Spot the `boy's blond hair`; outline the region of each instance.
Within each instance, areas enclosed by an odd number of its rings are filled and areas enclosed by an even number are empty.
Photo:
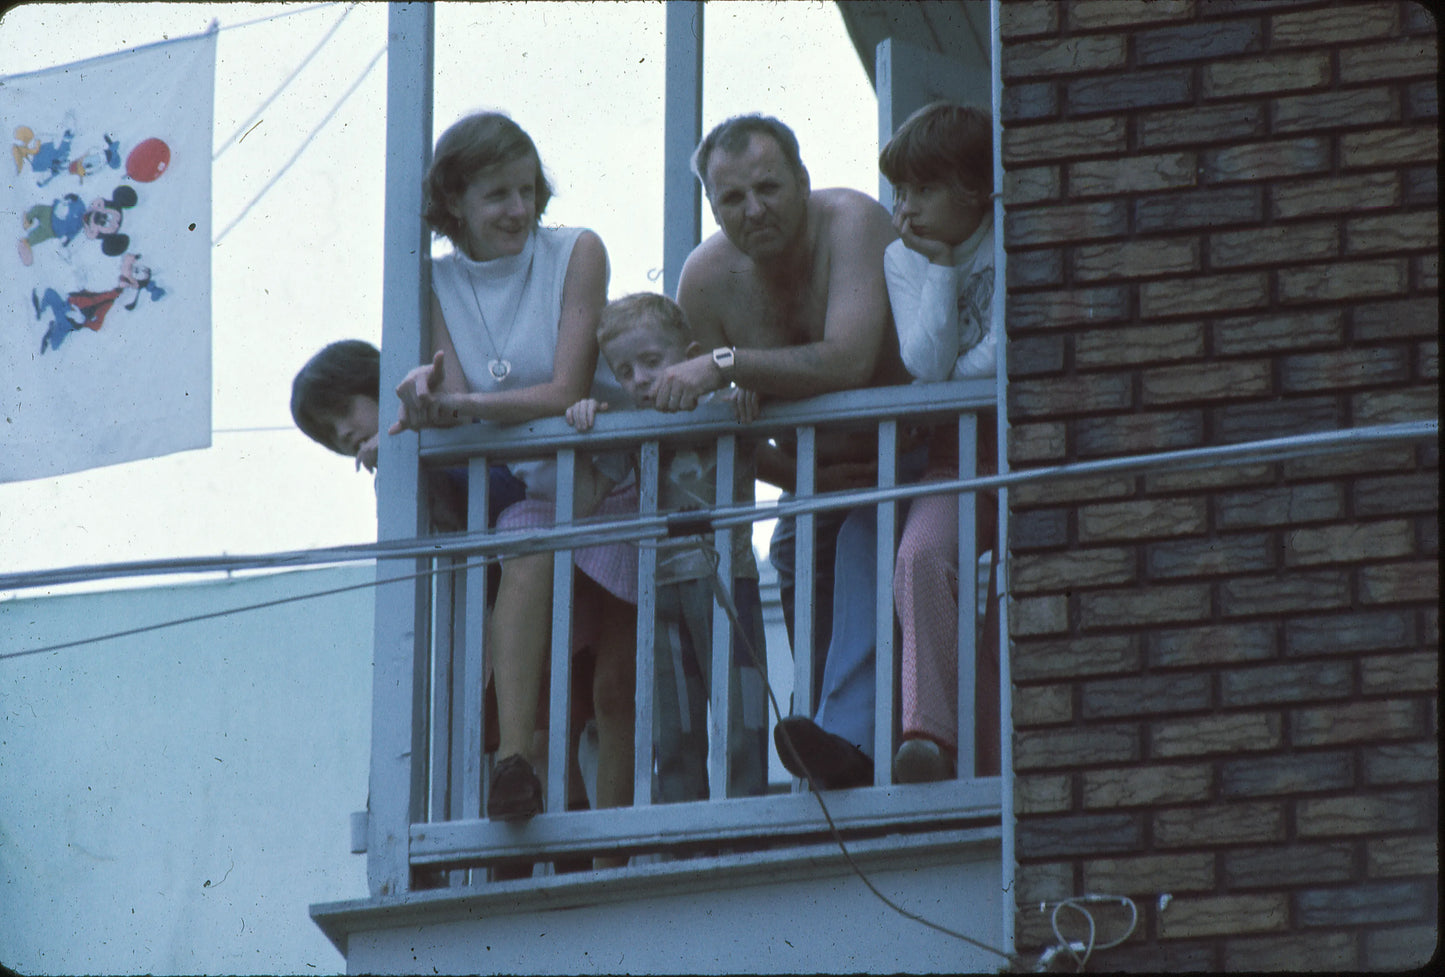
[[[987,199],[993,191],[993,134],[990,114],[984,110],[948,102],[934,102],[914,112],[899,128],[885,146],[879,157],[880,172],[892,183],[939,183],[955,186],[982,199]]]
[[[662,294],[641,292],[628,295],[609,302],[601,312],[597,333],[599,348],[621,336],[638,328],[651,328],[685,349],[693,340],[689,324],[683,311],[673,300]]]

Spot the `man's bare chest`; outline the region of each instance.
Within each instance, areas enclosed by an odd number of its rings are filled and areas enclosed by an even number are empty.
[[[765,287],[758,281],[739,289],[730,305],[728,333],[737,345],[767,348],[801,345],[819,341],[823,338],[828,304],[826,287],[815,287],[813,280],[792,282],[788,287]]]

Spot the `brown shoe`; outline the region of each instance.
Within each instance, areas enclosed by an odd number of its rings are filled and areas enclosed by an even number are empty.
[[[892,774],[895,783],[924,783],[953,779],[955,772],[955,762],[933,741],[922,738],[911,738],[904,741],[893,759]]]
[[[489,819],[513,822],[527,820],[543,810],[541,784],[529,762],[519,754],[513,754],[499,761],[490,782],[487,800],[487,815]]]

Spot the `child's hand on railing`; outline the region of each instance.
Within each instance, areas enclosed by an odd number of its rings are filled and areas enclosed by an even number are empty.
[[[574,404],[566,410],[565,417],[568,423],[576,430],[584,433],[590,430],[594,423],[597,413],[608,411],[608,405],[591,398],[584,398]]]

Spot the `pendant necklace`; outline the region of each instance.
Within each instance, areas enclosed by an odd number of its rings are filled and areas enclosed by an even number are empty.
[[[496,382],[500,384],[508,378],[513,367],[508,360],[502,357],[502,347],[497,342],[491,331],[481,307],[479,295],[474,278],[469,269],[468,276],[480,320],[494,354],[488,365],[488,370]],[[507,327],[507,338],[515,325],[515,319],[530,280],[535,253],[529,258],[525,275]]]

